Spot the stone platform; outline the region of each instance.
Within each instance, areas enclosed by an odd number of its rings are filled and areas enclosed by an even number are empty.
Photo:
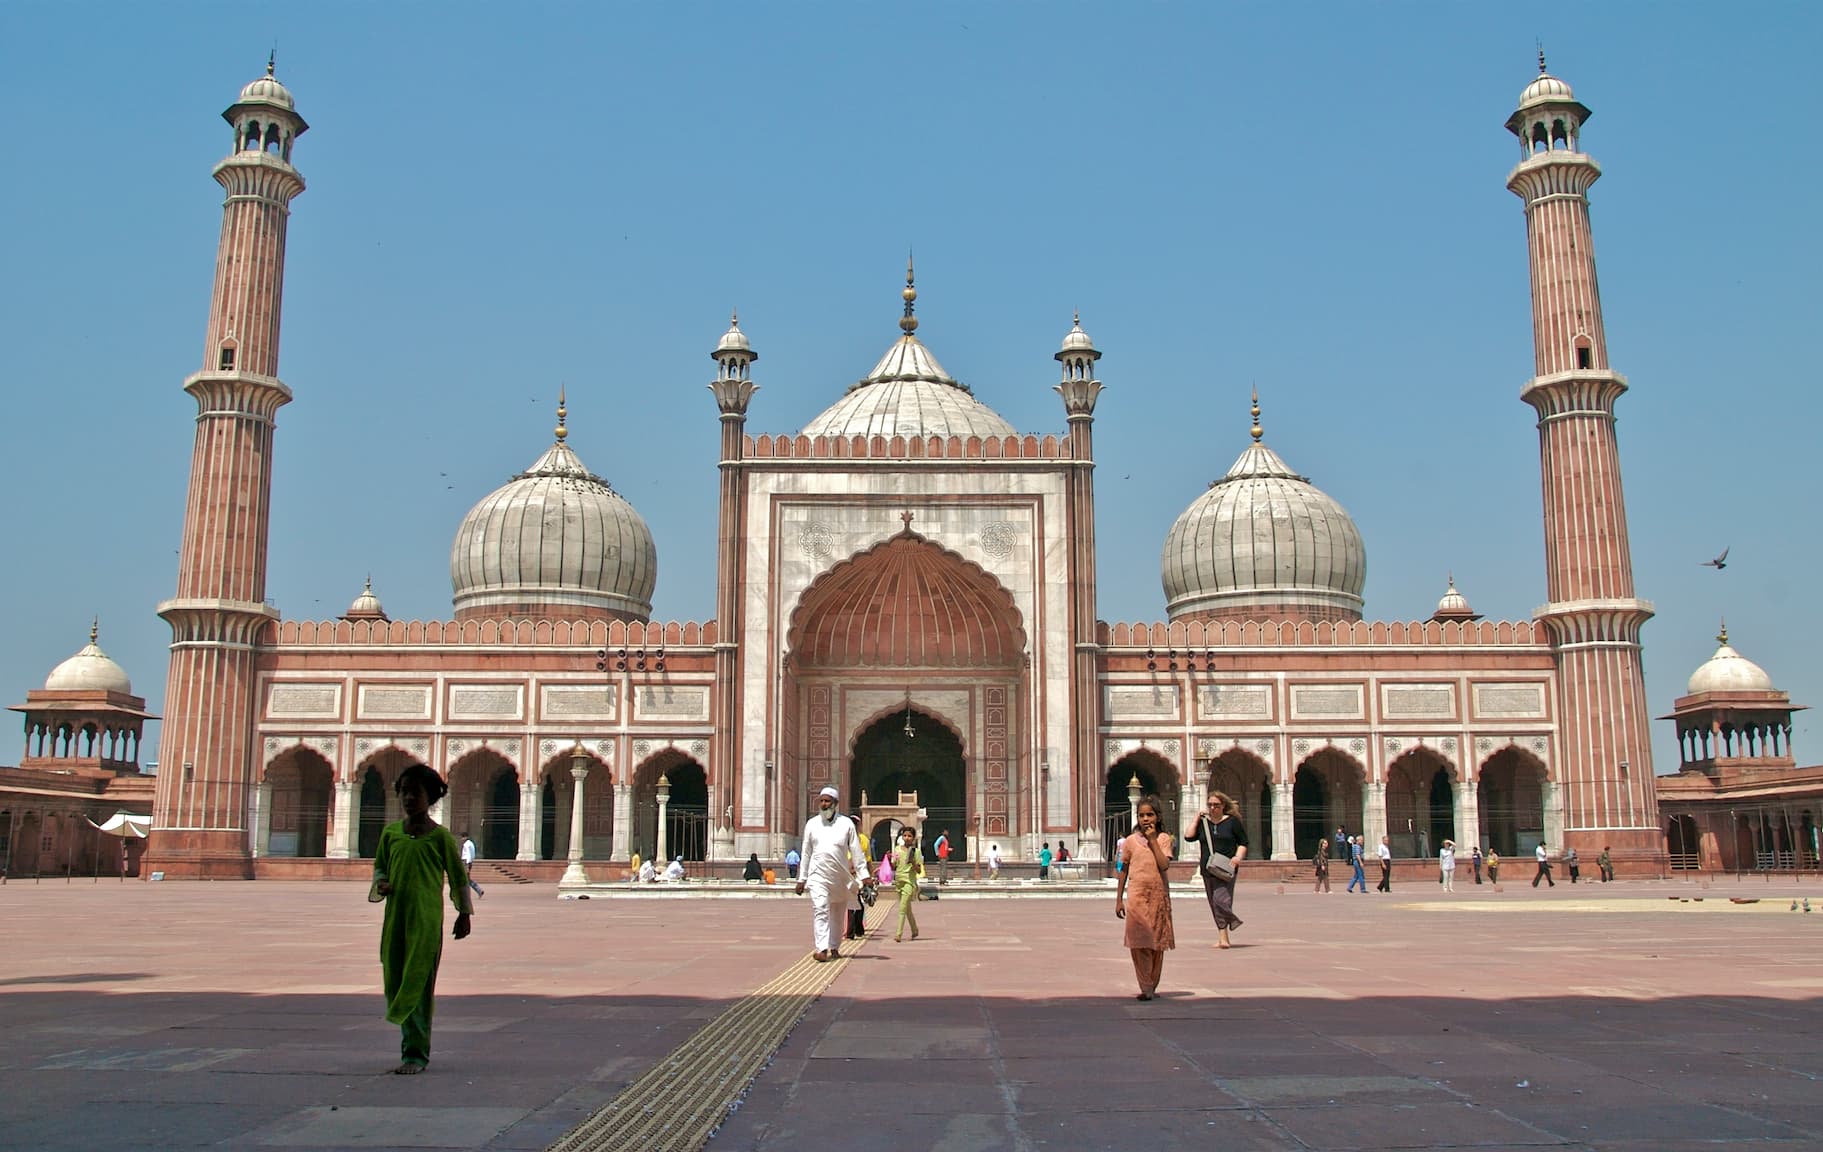
[[[1201,898],[1176,895],[1179,948],[1167,958],[1162,999],[1138,1004],[1110,897],[920,903],[923,939],[896,946],[879,928],[809,1009],[708,1148],[781,1149],[826,1144],[834,1121],[846,1142],[905,1150],[1163,1148],[1310,1149],[1549,1148],[1627,1150],[1823,1148],[1823,982],[1815,958],[1823,936],[1823,885],[1721,880],[1709,888],[1649,881],[1536,890],[1396,885],[1391,897],[1241,887],[1235,949],[1219,951]],[[445,949],[432,1066],[423,1077],[391,1077],[398,1032],[382,1020],[376,951],[379,914],[361,886],[317,883],[75,883],[0,885],[0,1149],[547,1148],[710,1021],[801,959],[808,947],[807,903],[794,900],[556,901],[551,886],[497,886],[480,903],[474,936]]]

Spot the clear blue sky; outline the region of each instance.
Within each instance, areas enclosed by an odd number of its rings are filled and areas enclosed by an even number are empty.
[[[208,171],[230,145],[220,114],[278,43],[279,73],[312,126],[294,155],[310,185],[291,217],[282,368],[297,400],[279,415],[269,592],[288,617],[341,613],[368,574],[394,618],[449,616],[448,546],[464,511],[548,445],[558,385],[568,385],[575,449],[643,512],[661,550],[656,615],[699,620],[712,614],[717,430],[708,354],[735,305],[761,357],[750,431],[794,431],[841,394],[894,338],[904,252],[916,245],[923,336],[946,367],[1023,431],[1062,430],[1053,354],[1075,308],[1105,354],[1096,431],[1103,619],[1162,619],[1158,553],[1170,523],[1245,446],[1248,386],[1259,384],[1269,444],[1350,510],[1367,540],[1370,618],[1427,617],[1450,570],[1480,613],[1525,619],[1544,599],[1536,430],[1518,391],[1532,368],[1522,209],[1503,184],[1518,147],[1501,126],[1534,71],[1534,41],[1595,114],[1583,142],[1607,172],[1592,197],[1612,361],[1633,386],[1618,408],[1638,589],[1659,608],[1646,633],[1649,705],[1665,713],[1726,615],[1735,644],[1802,702],[1823,706],[1816,646],[1818,386],[1814,341],[1823,250],[1816,205],[1823,10],[1815,5],[611,4],[12,4],[0,5],[0,107],[7,110],[0,304],[0,468],[7,495],[0,682],[14,703],[84,641],[90,614],[155,711],[161,706],[169,633],[153,606],[172,593],[195,410],[180,381],[199,367],[222,198]],[[1799,714],[1798,756],[1823,762],[1816,713]],[[1676,766],[1668,725],[1659,724],[1657,769]],[[1730,545],[1725,573],[1698,566]]]

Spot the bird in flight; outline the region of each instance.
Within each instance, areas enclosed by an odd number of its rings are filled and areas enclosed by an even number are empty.
[[[1725,568],[1729,549],[1725,547],[1723,551],[1714,559],[1701,562],[1701,566],[1711,566],[1719,570]]]

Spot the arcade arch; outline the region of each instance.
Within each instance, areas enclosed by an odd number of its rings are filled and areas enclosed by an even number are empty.
[[[1477,782],[1477,804],[1480,839],[1486,848],[1503,856],[1529,855],[1543,841],[1545,833],[1545,800],[1548,775],[1543,762],[1517,746],[1509,746],[1494,753],[1481,765]]]
[[[356,855],[362,858],[372,858],[377,850],[381,833],[386,823],[403,818],[394,786],[399,774],[417,759],[395,745],[389,745],[364,758],[355,772],[356,812],[354,824],[356,831]]]
[[[864,802],[889,805],[902,793],[917,793],[919,805],[926,809],[926,824],[932,829],[950,832],[951,861],[968,860],[968,836],[958,833],[973,831],[968,802],[968,768],[961,736],[941,718],[914,706],[889,712],[862,726],[854,739],[843,805],[856,814]],[[880,846],[870,843],[870,851],[878,857]],[[875,830],[863,828],[871,839]]]
[[[538,772],[539,810],[539,837],[536,856],[546,860],[568,858],[576,790],[574,749],[565,748],[544,763]],[[615,797],[614,777],[611,768],[596,755],[584,754],[588,770],[583,783],[583,859],[606,859],[612,856],[614,847],[613,824]]]
[[[1264,761],[1243,749],[1231,747],[1209,762],[1208,789],[1228,794],[1240,807],[1242,822],[1248,834],[1249,857],[1262,860],[1272,859],[1272,790],[1269,767]],[[1182,834],[1179,827],[1173,834]]]
[[[1140,796],[1156,795],[1162,805],[1161,828],[1173,837],[1173,858],[1183,855],[1181,840],[1184,823],[1182,808],[1182,782],[1175,766],[1160,754],[1149,749],[1139,749],[1120,758],[1108,770],[1104,789],[1103,842],[1111,859],[1114,845],[1132,831],[1130,818],[1131,800],[1129,793],[1131,781],[1137,776]]]
[[[682,857],[686,862],[707,860],[710,835],[707,776],[704,767],[695,759],[675,748],[668,748],[653,755],[638,767],[633,776],[632,850],[663,865],[659,857],[657,781],[662,774],[670,788],[665,810],[664,857]]]
[[[1701,868],[1701,845],[1699,828],[1694,817],[1688,814],[1679,814],[1670,818],[1667,825],[1667,851],[1670,867],[1675,870],[1694,870]]]
[[[1385,795],[1387,830],[1393,855],[1403,857],[1428,857],[1436,855],[1445,839],[1456,840],[1455,817],[1455,773],[1451,764],[1432,749],[1419,747],[1399,755],[1388,768]]]
[[[520,800],[518,769],[512,763],[491,748],[479,748],[461,757],[449,770],[448,781],[450,792],[445,802],[445,825],[459,839],[467,835],[475,841],[478,858],[512,860],[517,855]]]
[[[1319,841],[1331,835],[1334,828],[1342,827],[1351,834],[1365,834],[1363,795],[1366,772],[1361,764],[1345,753],[1332,747],[1325,747],[1314,752],[1299,764],[1294,775],[1292,792],[1293,812],[1294,852],[1299,859],[1314,857]]]
[[[264,854],[277,857],[321,858],[325,856],[328,842],[334,772],[328,761],[315,751],[296,744],[268,762],[264,775],[269,813]]]

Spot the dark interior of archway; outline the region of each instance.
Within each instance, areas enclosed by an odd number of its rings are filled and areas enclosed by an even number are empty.
[[[1165,775],[1142,756],[1120,760],[1110,768],[1104,793],[1103,837],[1107,858],[1111,860],[1118,841],[1131,833],[1129,783],[1135,775],[1140,780],[1140,796],[1156,795],[1162,804],[1160,829],[1173,836],[1173,857],[1182,854],[1178,789]]]
[[[667,810],[667,851],[674,857],[679,856],[688,861],[706,860],[709,834],[708,803],[706,776],[702,767],[694,762],[685,760],[665,770],[670,789]]]
[[[1482,766],[1477,784],[1477,804],[1483,840],[1488,848],[1504,857],[1529,854],[1543,838],[1543,771],[1511,749],[1504,749]]]
[[[381,833],[386,822],[385,805],[385,789],[381,773],[377,767],[370,766],[361,773],[358,833],[359,846],[358,855],[363,858],[372,858],[376,853]]]
[[[519,811],[519,792],[515,775],[512,769],[503,767],[495,775],[489,792],[487,804],[482,819],[481,855],[488,859],[513,859],[517,854],[517,835]]]
[[[967,833],[972,830],[968,815],[963,751],[958,737],[935,719],[915,708],[881,717],[857,739],[848,788],[842,802],[845,810],[858,815],[864,792],[871,801],[894,803],[900,792],[917,792],[919,804],[927,810],[924,841],[932,844],[940,832],[948,832],[952,862],[969,859]],[[908,719],[913,735],[907,735]]]
[[[545,860],[555,859],[556,849],[557,819],[557,792],[554,782],[547,776],[541,788],[539,858]]]
[[[1318,842],[1328,836],[1329,786],[1323,774],[1308,765],[1300,765],[1293,782],[1294,849],[1298,859],[1309,859],[1315,856]]]
[[[1429,803],[1429,852],[1434,855],[1446,840],[1455,840],[1454,817],[1454,790],[1448,771],[1438,767],[1431,780]],[[1465,856],[1469,846],[1463,844],[1461,850]]]

